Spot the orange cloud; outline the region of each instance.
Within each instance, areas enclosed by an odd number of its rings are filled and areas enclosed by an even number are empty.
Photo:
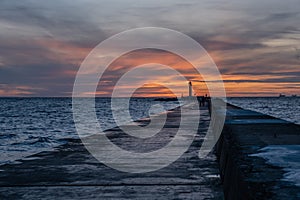
[[[41,90],[41,88],[35,88],[27,86],[13,86],[4,84],[0,84],[0,96],[10,97],[19,96],[28,96],[32,95],[36,93],[36,91]]]
[[[38,45],[45,47],[49,50],[48,54],[48,58],[51,59],[65,63],[79,65],[87,55],[92,49],[88,47],[83,47],[66,42],[53,39],[48,39],[42,38],[44,39],[39,39],[32,41],[35,42],[37,46]]]
[[[174,75],[166,75],[168,69],[165,67],[159,67],[154,63],[157,63],[171,67],[179,73],[184,76],[190,81],[197,80],[202,80],[202,76],[198,74],[196,69],[188,62],[180,57],[171,53],[165,51],[155,50],[137,50],[124,55],[114,61],[108,68],[101,79],[99,83],[98,90],[104,90],[109,91],[110,94],[114,88],[114,84],[127,72],[135,68],[135,67],[151,63],[153,63],[152,69],[157,71],[157,75],[153,77],[154,81],[152,84],[162,84],[166,87],[171,86],[176,88],[175,95],[182,96],[180,94],[187,95],[187,81],[178,80],[178,76]],[[174,96],[174,94],[169,93],[166,88],[158,87],[150,87],[148,83],[148,85],[144,85],[143,90],[137,90],[134,96],[144,96],[148,97],[153,96]],[[195,93],[199,95],[205,93],[199,89],[206,85],[200,82],[194,82],[194,89]],[[146,74],[140,74],[136,77],[133,78],[140,83],[150,75]],[[123,91],[129,88],[134,88],[136,84],[133,80],[132,85],[122,86]]]

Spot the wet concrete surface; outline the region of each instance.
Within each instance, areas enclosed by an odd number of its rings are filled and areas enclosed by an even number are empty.
[[[216,147],[217,154],[220,166],[220,172],[224,191],[225,199],[235,200],[236,199],[276,199],[293,200],[300,199],[300,188],[293,183],[284,179],[284,174],[286,173],[282,167],[270,164],[266,159],[254,155],[260,153],[263,148],[271,145],[275,146],[288,145],[300,145],[300,126],[295,124],[266,115],[259,114],[259,113],[242,109],[235,106],[228,105],[226,121],[221,137]],[[298,169],[300,171],[300,162]]]
[[[0,166],[0,199],[201,199],[227,199],[231,200],[250,199],[280,199],[293,200],[300,199],[300,188],[293,183],[283,178],[286,172],[282,167],[273,165],[263,158],[254,155],[259,154],[263,148],[270,146],[284,146],[300,145],[300,126],[270,116],[228,105],[226,121],[221,137],[216,146],[216,155],[212,153],[204,159],[199,159],[198,155],[204,136],[209,125],[210,119],[206,108],[201,108],[201,113],[198,133],[189,149],[177,160],[165,168],[152,172],[136,174],[121,172],[110,168],[96,160],[86,149],[79,140],[71,140],[65,145],[58,147],[55,151],[45,152],[30,156],[14,164]],[[178,108],[168,113],[168,120],[163,130],[155,138],[137,139],[122,133],[119,127],[107,131],[108,138],[115,144],[127,150],[135,152],[146,152],[162,148],[172,140],[179,126],[180,112]],[[149,119],[142,119],[135,122],[143,126],[149,124]]]
[[[190,148],[177,160],[168,166],[157,171],[137,174],[122,172],[116,170],[108,167],[97,160],[90,154],[82,144],[80,140],[70,140],[67,144],[57,147],[55,151],[43,152],[30,156],[16,164],[9,164],[0,166],[0,199],[201,199],[223,199],[223,192],[220,182],[218,165],[214,154],[212,153],[204,159],[199,159],[198,153],[210,121],[210,117],[206,108],[201,108],[201,115],[198,132]],[[144,151],[150,151],[160,148],[171,140],[179,126],[180,118],[180,109],[175,109],[168,113],[168,120],[158,139],[142,140]],[[115,128],[108,131],[108,136],[116,145],[123,145],[124,149],[128,143],[127,150],[138,151],[139,147],[127,136],[121,133],[120,128]],[[138,120],[137,123],[145,124],[149,123],[149,119]]]

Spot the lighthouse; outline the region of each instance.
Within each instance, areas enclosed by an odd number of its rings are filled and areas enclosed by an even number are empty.
[[[189,97],[192,97],[192,82],[190,80],[188,84],[189,88]]]

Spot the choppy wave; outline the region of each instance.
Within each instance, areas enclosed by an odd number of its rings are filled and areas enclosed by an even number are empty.
[[[75,130],[72,112],[72,98],[0,98],[0,164],[10,163],[29,155],[43,151],[52,149],[57,146],[65,143],[71,139],[77,139],[79,138]],[[163,105],[166,110],[171,109],[179,105],[177,101],[171,102],[158,102],[151,98],[132,98],[130,102],[130,113],[133,120],[149,116],[149,110],[152,105],[157,104]],[[96,109],[98,120],[103,129],[108,129],[116,126],[110,111],[110,98],[96,98]],[[161,110],[157,110],[159,113]]]
[[[228,102],[243,108],[256,111],[276,117],[282,119],[298,124],[300,124],[300,98],[298,97],[257,97],[247,98],[243,97],[245,98],[227,98]]]

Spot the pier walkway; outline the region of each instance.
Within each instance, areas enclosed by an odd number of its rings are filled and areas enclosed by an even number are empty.
[[[219,170],[215,155],[213,153],[204,159],[199,159],[198,154],[200,147],[209,124],[210,117],[206,108],[201,108],[201,115],[198,133],[188,151],[182,155],[179,159],[170,165],[157,171],[137,174],[121,172],[108,167],[98,161],[88,152],[79,139],[70,140],[67,144],[57,147],[54,151],[42,152],[28,157],[14,164],[9,164],[0,166],[0,199],[72,199],[170,199],[223,199],[223,192],[219,176]],[[159,137],[145,142],[150,146],[147,150],[160,147],[169,142],[177,130],[180,123],[180,109],[175,109],[168,112],[168,119]],[[125,135],[121,133],[120,128],[115,128],[107,131],[110,139],[125,148],[127,143],[129,148],[135,148]],[[147,125],[149,122],[149,118],[136,121],[141,125]]]
[[[220,172],[224,191],[225,199],[235,200],[246,199],[296,200],[300,199],[300,126],[284,120],[252,111],[243,109],[229,104],[227,107],[226,120],[221,137],[216,146],[216,150],[220,166]]]
[[[244,109],[228,104],[227,108],[225,125],[214,152],[204,159],[199,159],[198,153],[210,121],[208,110],[202,106],[198,132],[191,146],[179,159],[168,166],[157,171],[145,173],[127,173],[118,171],[108,167],[98,161],[88,152],[79,139],[70,140],[67,144],[57,147],[54,151],[44,152],[30,156],[16,163],[0,166],[0,199],[147,199],[222,199],[237,200],[260,199],[295,200],[300,199],[299,173],[300,169],[300,126],[283,120],[256,112]],[[178,108],[168,112],[166,124],[160,133],[154,137],[142,141],[142,146],[132,140],[117,127],[105,132],[111,141],[127,150],[145,152],[161,148],[171,141],[179,127],[181,112]],[[134,122],[142,126],[149,124],[149,118]],[[195,115],[194,108],[190,107],[189,115]],[[224,116],[224,112],[216,112]],[[186,125],[196,122],[190,121]]]

